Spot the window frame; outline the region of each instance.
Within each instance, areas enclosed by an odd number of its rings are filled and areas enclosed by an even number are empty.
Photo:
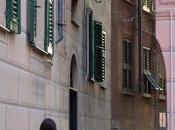
[[[127,92],[133,92],[133,81],[132,76],[133,78],[132,74],[133,76],[133,45],[132,41],[128,40],[129,39],[124,39],[122,43],[123,51],[122,55],[123,59],[123,83],[122,87],[123,85],[123,90]],[[126,45],[126,46],[124,45],[125,43]],[[129,60],[131,61],[128,61]]]
[[[103,84],[103,83],[105,80],[105,67],[106,49],[106,33],[103,28],[103,23],[100,22],[96,20],[95,21],[93,15],[93,11],[91,8],[87,8],[86,10],[87,24],[87,79],[89,79],[91,81],[98,83],[99,85],[104,87]],[[100,41],[102,42],[99,42]]]
[[[144,71],[149,72],[151,71],[151,49],[147,47],[144,46],[143,49],[143,63]],[[148,79],[147,79],[145,75],[144,76],[144,93],[147,94],[151,94],[151,86],[150,85],[152,84],[150,84]],[[146,55],[144,54],[147,53]],[[146,62],[146,66],[145,64]]]

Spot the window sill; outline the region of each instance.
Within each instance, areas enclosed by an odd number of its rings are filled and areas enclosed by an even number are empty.
[[[134,93],[128,90],[123,90],[122,93],[123,95],[134,96]]]
[[[47,57],[51,57],[53,56],[49,53],[40,48],[33,44],[32,45],[32,49],[37,52],[41,54],[42,55],[49,56]]]
[[[11,31],[9,29],[0,24],[0,29],[4,31],[9,33]]]
[[[151,94],[144,93],[143,96],[145,98],[151,98]]]
[[[125,0],[125,2],[129,4],[134,5],[134,4],[135,3],[130,0]]]
[[[102,83],[98,83],[99,85],[102,89],[106,89],[106,87],[104,83],[105,82],[100,82]]]
[[[166,100],[166,96],[164,95],[159,95],[159,100]]]
[[[35,52],[36,52],[41,55],[45,57],[46,57],[45,62],[51,65],[53,65],[52,60],[53,55],[52,55],[45,51],[33,44],[32,43],[32,48],[34,51]]]
[[[142,9],[145,14],[149,15],[153,15],[153,12],[151,11],[145,10],[147,9]]]

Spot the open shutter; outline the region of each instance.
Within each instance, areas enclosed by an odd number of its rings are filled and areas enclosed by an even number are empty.
[[[37,1],[35,0],[30,0],[29,3],[29,41],[34,44],[35,42],[36,30],[37,16]]]
[[[105,76],[105,55],[106,57],[105,51],[106,37],[106,32],[102,31],[102,79],[104,82]]]
[[[97,21],[94,21],[93,18],[93,13],[91,9],[88,9],[87,12],[87,35],[88,43],[87,48],[89,49],[87,55],[88,53],[87,59],[88,57],[88,65],[89,79],[90,79],[97,82],[103,82],[105,78],[105,50],[106,36],[106,32],[102,31],[102,23]]]
[[[45,0],[45,40],[44,47],[45,51],[52,55],[53,54],[54,40],[54,1],[52,0]]]
[[[6,7],[6,26],[11,32],[16,33],[20,33],[21,31],[21,13],[20,4],[20,0],[7,0]]]
[[[99,21],[94,21],[94,80],[98,82],[103,82],[102,73],[102,63],[103,65],[102,60],[102,49],[103,51],[102,46],[102,23],[98,22]]]

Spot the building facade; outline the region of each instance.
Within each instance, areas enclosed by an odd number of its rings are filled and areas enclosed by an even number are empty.
[[[175,5],[174,1],[170,0],[159,0],[157,1],[156,2],[156,11],[155,9],[156,15],[156,34],[157,38],[160,43],[161,48],[163,53],[163,56],[165,60],[165,64],[167,72],[166,74],[167,80],[167,107],[168,125],[168,130],[172,130],[175,128],[174,121],[175,116],[174,115],[174,100],[173,102],[174,96],[174,80],[175,74],[173,70],[174,70],[174,65],[173,67],[174,61],[174,57],[173,59],[174,53],[174,36],[173,38],[174,32],[174,27],[175,23],[174,18],[175,10]]]
[[[143,1],[137,0],[112,0],[111,14],[112,18],[111,30],[111,73],[112,77],[111,82],[112,86],[111,90],[112,97],[111,101],[112,107],[112,129],[115,130],[163,130],[167,129],[166,116],[166,74],[165,63],[162,52],[161,48],[155,37],[155,16],[153,11],[154,7],[154,1],[144,0]]]
[[[111,88],[110,57],[111,43],[110,38],[111,34],[110,25],[111,2],[107,0],[100,1],[92,0],[9,0],[2,0],[0,6],[0,64],[1,68],[0,75],[1,79],[0,92],[0,130],[43,130],[47,129],[68,130],[111,130]]]

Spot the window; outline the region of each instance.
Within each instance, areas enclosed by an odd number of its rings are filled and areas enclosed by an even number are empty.
[[[123,88],[126,92],[127,91],[131,92],[132,90],[132,43],[127,40],[124,40],[123,43]]]
[[[101,22],[93,20],[93,17],[92,10],[89,10],[88,17],[87,15],[88,22],[87,20],[88,26],[88,33],[87,31],[88,37],[87,35],[88,43],[88,50],[89,50],[87,54],[88,56],[89,61],[88,62],[89,66],[88,67],[89,79],[90,79],[97,82],[103,82],[105,78],[105,51],[106,37],[106,33],[102,28],[103,26]]]
[[[36,30],[37,15],[37,0],[29,0],[29,13],[28,11],[29,15],[28,18],[29,16],[29,26],[28,24],[29,28],[28,27],[29,32],[28,30],[29,37],[28,37],[30,42],[34,44],[35,44]]]
[[[143,0],[143,10],[150,13],[152,10],[152,0]]]
[[[166,128],[167,124],[167,114],[163,112],[159,112],[159,127],[162,128]]]
[[[21,31],[21,11],[20,2],[22,1],[18,0],[7,0],[6,3],[6,27],[13,33],[18,33],[18,35]]]
[[[143,52],[144,68],[144,93],[147,94],[151,94],[151,91],[152,89],[156,91],[160,91],[162,90],[161,88],[161,84],[160,86],[159,81],[158,83],[155,76],[151,71],[151,55],[150,48],[144,47],[143,48]]]
[[[53,55],[54,39],[54,1],[52,0],[45,0],[45,33],[44,46],[44,50],[50,54]]]

